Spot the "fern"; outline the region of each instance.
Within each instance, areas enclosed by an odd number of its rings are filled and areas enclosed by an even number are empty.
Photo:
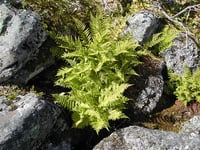
[[[74,38],[67,36],[60,36],[57,41],[59,46],[66,49],[61,56],[63,60],[65,60],[67,65],[58,71],[56,84],[65,87],[71,88],[70,93],[63,93],[54,95],[57,102],[70,109],[73,113],[72,117],[74,122],[74,127],[84,127],[89,125],[96,130],[97,134],[102,128],[109,128],[109,120],[114,120],[126,117],[122,110],[125,109],[124,104],[129,100],[122,95],[124,91],[129,85],[126,83],[131,75],[135,75],[137,74],[132,67],[142,63],[138,61],[138,52],[134,49],[138,48],[138,44],[134,43],[132,39],[127,37],[121,38],[117,38],[114,28],[118,28],[112,23],[112,18],[106,17],[102,13],[95,16],[91,15],[91,21],[89,25],[90,28],[78,20],[75,20],[78,31],[79,37]]]
[[[183,101],[184,104],[186,105],[188,102],[196,100],[196,101],[200,102],[200,86],[199,82],[200,78],[200,69],[198,69],[194,72],[192,73],[188,67],[185,67],[185,72],[183,76],[181,77],[177,75],[174,73],[170,73],[170,83],[172,83],[173,87],[175,87],[174,95],[175,94],[177,96],[178,100]]]
[[[170,25],[166,25],[161,32],[158,33],[153,35],[151,40],[146,43],[143,47],[143,49],[146,49],[151,50],[152,53],[157,56],[161,55],[165,50],[173,45],[173,42],[172,42],[177,36],[179,32],[179,31],[174,28],[169,26]]]

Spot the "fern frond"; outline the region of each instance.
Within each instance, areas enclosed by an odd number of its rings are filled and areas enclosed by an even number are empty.
[[[123,111],[117,110],[109,110],[109,114],[108,119],[111,120],[116,120],[120,118],[129,118],[123,113],[121,112]]]
[[[89,122],[89,117],[80,112],[73,112],[72,117],[72,119],[74,122],[72,127],[77,128],[82,128],[89,125],[90,121]]]
[[[175,89],[174,93],[177,97],[179,100],[184,101],[182,102],[186,105],[189,102],[194,100],[199,101],[200,101],[200,83],[199,85],[200,77],[200,71],[198,68],[196,71],[192,72],[191,71],[189,68],[190,67],[185,67],[185,70],[184,75],[177,80],[175,80],[176,86],[176,91]],[[170,75],[170,78],[173,79],[174,77]]]
[[[163,30],[159,33],[153,35],[152,39],[146,43],[144,45],[142,49],[144,49],[142,50],[148,49],[146,50],[151,49],[153,54],[157,56],[157,55],[161,55],[165,50],[173,45],[173,41],[177,36],[179,32],[179,31],[174,28],[167,25],[168,26],[165,26]]]
[[[90,31],[83,22],[75,18],[74,17],[74,21],[77,28],[78,33],[82,42],[82,44],[85,44],[83,45],[88,44],[92,41],[92,39]]]
[[[109,124],[108,119],[102,118],[98,118],[98,120],[94,121],[92,119],[91,124],[92,127],[96,132],[98,134],[100,130],[104,128],[108,130]]]
[[[59,94],[53,94],[53,95],[56,100],[55,102],[62,105],[64,107],[70,109],[68,110],[72,110],[77,106],[77,102],[73,100],[69,99],[69,95],[65,95],[65,93],[61,93]]]
[[[118,103],[125,103],[128,99],[123,96],[122,95],[125,90],[129,86],[131,85],[127,84],[123,84],[119,85],[115,83],[111,83],[111,85],[108,85],[110,86],[106,88],[101,90],[102,95],[99,98],[99,107],[103,107],[102,108],[106,107],[110,107],[115,106],[120,104]]]

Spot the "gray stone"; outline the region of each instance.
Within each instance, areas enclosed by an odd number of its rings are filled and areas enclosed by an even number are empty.
[[[53,144],[49,144],[47,149],[50,150],[71,150],[71,148],[69,144],[64,141],[58,146],[54,146]]]
[[[25,65],[25,66],[20,69],[13,77],[9,79],[9,81],[14,83],[21,84],[27,84],[29,80],[30,80],[37,75],[49,67],[53,64],[54,64],[55,60],[50,51],[50,47],[51,43],[50,43],[49,39],[46,40],[49,40],[45,42],[42,47],[40,47],[38,54],[30,59]]]
[[[165,67],[164,62],[147,58],[144,62],[145,65],[141,66],[139,65],[138,69],[136,69],[137,74],[138,73],[140,77],[137,77],[130,83],[135,84],[125,92],[129,93],[128,94],[128,97],[135,99],[129,103],[129,113],[131,113],[131,108],[133,112],[132,115],[136,116],[139,114],[148,114],[150,113],[156,108],[157,104],[161,99],[163,91],[164,84],[164,80],[162,74],[162,72],[164,68]],[[127,34],[131,34],[132,36],[138,43],[143,44],[148,41],[157,30],[160,24],[160,22],[158,18],[151,12],[147,11],[142,11],[137,13],[127,21],[127,28],[122,32],[122,36],[126,35]]]
[[[186,47],[186,40],[185,34],[181,33],[178,37],[173,40],[173,46],[167,49],[163,54],[163,56],[166,62],[167,67],[169,68],[179,75],[182,76],[184,72],[185,66],[187,66],[192,70],[190,71],[195,71],[200,65],[199,49],[195,41],[192,37],[188,36],[188,47]]]
[[[157,106],[157,105],[160,101],[162,96],[164,86],[163,71],[165,69],[165,65],[163,61],[157,60],[150,57],[143,57],[143,64],[140,65],[135,68],[136,72],[140,75],[131,78],[130,83],[134,85],[132,86],[125,91],[125,95],[134,100],[129,101],[129,105],[127,106],[132,116],[133,114],[133,118],[137,117],[140,114],[148,114],[152,112]]]
[[[178,132],[181,133],[186,133],[191,135],[192,136],[200,137],[200,116],[198,115],[199,116],[195,116],[191,118],[191,119],[186,122],[182,123],[182,127],[180,131]]]
[[[0,37],[0,82],[2,82],[6,81],[15,75],[20,69],[26,65],[29,60],[33,60],[35,55],[36,57],[39,52],[39,48],[45,40],[46,38],[46,34],[43,29],[41,25],[40,18],[36,13],[29,10],[21,10],[23,9],[18,10],[14,8],[6,6],[7,5],[1,4],[3,5],[0,5]]]
[[[160,22],[159,24],[159,20],[152,12],[146,11],[143,11],[136,13],[133,17],[129,18],[127,22],[128,28],[123,31],[122,35],[124,35],[128,33],[130,33],[135,40],[141,44],[143,44],[149,40],[156,31],[158,29]]]
[[[104,139],[92,149],[95,150],[138,150],[142,149],[155,150],[161,150],[165,149],[170,150],[198,150],[200,147],[200,139],[196,137],[190,136],[187,134],[181,134],[170,132],[165,131],[153,130],[141,127],[135,126],[131,126],[126,128],[118,130],[113,133],[108,137]]]
[[[6,97],[1,96],[0,99],[0,112],[3,111],[9,111],[10,110],[10,106],[7,104],[7,100],[8,101]]]
[[[141,92],[137,98],[135,102],[135,108],[138,109],[144,113],[150,113],[152,112],[155,107],[156,109],[157,104],[159,101],[161,97],[163,92],[164,82],[162,75],[159,75],[155,76],[149,76],[147,80],[147,86]]]
[[[6,110],[2,111],[0,111],[0,146],[0,150],[25,150],[29,149],[33,150],[38,149],[53,129],[61,113],[61,109],[57,106],[47,101],[44,101],[34,94],[30,93],[27,94],[23,96],[19,95],[15,103],[16,109],[11,111]]]

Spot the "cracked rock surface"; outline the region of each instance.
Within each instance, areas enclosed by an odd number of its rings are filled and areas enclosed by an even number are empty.
[[[43,29],[41,24],[39,15],[38,15],[34,12],[29,10],[17,9],[14,8],[10,6],[1,3],[0,8],[0,83],[4,82],[8,80],[12,77],[15,76],[18,71],[23,67],[31,60],[32,60],[36,57],[39,52],[39,48],[43,43],[46,39],[46,33]],[[33,69],[36,66],[32,66]]]
[[[13,103],[16,109],[11,110],[6,108],[10,107],[5,105],[6,97],[0,97],[0,109],[1,107],[0,116],[0,150],[17,150],[38,149],[51,132],[58,121],[61,114],[61,109],[57,106],[47,101],[43,100],[34,94],[33,93],[29,93],[23,96],[19,95]]]
[[[124,128],[112,133],[111,135],[104,139],[92,149],[95,150],[126,150],[124,149],[129,150],[148,149],[152,149],[161,150],[165,149],[169,150],[173,150],[177,149],[182,150],[195,149],[199,149],[200,145],[200,141],[199,137],[194,137],[187,134],[180,134],[172,132],[153,130],[141,127],[135,126],[129,126],[131,127]]]

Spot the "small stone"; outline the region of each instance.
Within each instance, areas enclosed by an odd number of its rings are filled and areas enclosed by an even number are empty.
[[[160,22],[158,18],[151,12],[147,11],[143,11],[136,13],[134,16],[128,19],[127,24],[128,25],[126,29],[123,31],[122,35],[129,34],[130,32],[134,40],[136,40],[138,43],[143,44],[149,40],[156,31],[158,29]]]
[[[197,45],[195,41],[192,37],[188,36],[188,47],[186,47],[186,35],[182,33],[178,35],[178,37],[173,40],[173,46],[165,50],[164,54],[163,52],[163,57],[165,60],[167,67],[173,71],[180,76],[181,76],[184,74],[185,66],[189,67],[192,70],[190,71],[195,71],[199,66],[200,68],[200,63],[199,50]]]

